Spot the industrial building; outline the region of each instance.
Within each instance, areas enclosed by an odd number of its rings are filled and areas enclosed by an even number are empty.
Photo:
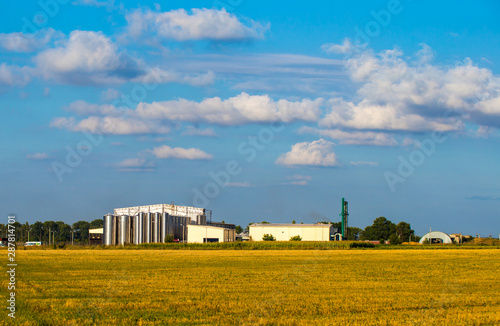
[[[187,225],[187,243],[197,243],[230,242],[235,242],[235,229],[233,228],[220,227],[208,225]]]
[[[230,241],[234,241],[234,225],[222,223],[211,223],[211,211],[201,208],[173,205],[175,204],[159,204],[155,205],[139,206],[114,209],[114,214],[108,214],[104,216],[103,239],[103,245],[110,245],[138,244],[147,243],[161,243],[166,242],[167,236],[171,236],[181,242],[198,242],[217,241],[221,242]],[[196,228],[189,228],[193,226],[207,226],[207,232],[201,232]],[[208,237],[208,230],[210,229],[210,237]]]
[[[94,229],[89,229],[89,245],[102,245],[103,243],[103,228],[98,228]]]
[[[432,244],[438,244],[440,243],[449,244],[453,243],[451,237],[447,234],[443,232],[437,231],[431,231],[423,236],[420,240],[419,243],[423,244],[427,239]]]
[[[249,236],[252,241],[263,241],[264,234],[270,234],[278,241],[288,241],[293,237],[299,235],[302,239],[302,241],[330,241],[335,240],[336,234],[338,234],[338,229],[333,227],[331,224],[253,224],[249,226]]]

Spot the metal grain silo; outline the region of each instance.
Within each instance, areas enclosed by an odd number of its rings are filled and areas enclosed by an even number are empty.
[[[134,242],[134,244],[139,244],[143,243],[143,217],[144,213],[139,213],[138,215],[134,217],[133,230],[134,238],[133,236]]]
[[[153,242],[161,242],[160,238],[161,228],[162,213],[158,213],[160,212],[156,213],[155,212],[153,230]]]
[[[161,217],[161,224],[160,222],[161,227],[160,232],[160,240],[159,242],[165,243],[165,239],[168,233],[168,220],[169,214],[167,213],[163,213]]]
[[[108,214],[103,217],[103,244],[107,246],[115,244],[113,242],[114,237],[113,236],[114,231],[113,228],[114,220],[114,216],[110,214]]]
[[[130,242],[130,238],[129,237],[130,233],[129,222],[129,216],[123,215],[119,217],[118,222],[118,243],[119,245],[123,245]]]
[[[154,214],[150,213],[148,213],[144,216],[143,223],[143,228],[144,234],[143,243],[151,243],[151,233],[152,215]]]

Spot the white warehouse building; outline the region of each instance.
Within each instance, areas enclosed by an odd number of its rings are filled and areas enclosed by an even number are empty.
[[[270,234],[278,241],[288,241],[293,237],[299,235],[302,239],[302,241],[329,241],[334,240],[335,234],[337,233],[337,229],[330,224],[261,224],[257,223],[249,226],[249,232],[250,240],[255,241],[262,241],[264,234]]]
[[[235,242],[235,229],[206,225],[195,225],[191,224],[187,226],[187,243],[200,243]]]

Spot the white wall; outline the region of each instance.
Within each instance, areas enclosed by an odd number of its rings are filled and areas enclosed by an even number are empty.
[[[187,243],[203,243],[205,238],[215,238],[219,239],[219,242],[235,242],[235,231],[231,229],[210,226],[200,225],[187,225]]]
[[[302,241],[330,241],[330,225],[303,225],[299,224],[295,226],[285,225],[284,226],[272,224],[270,225],[251,225],[249,233],[252,241],[262,241],[264,234],[270,234],[274,236],[277,241],[289,241],[291,237],[298,235],[302,238]]]

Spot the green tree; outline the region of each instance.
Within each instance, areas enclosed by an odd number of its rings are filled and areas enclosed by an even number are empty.
[[[393,245],[397,245],[402,243],[401,239],[399,237],[396,233],[393,233],[389,238],[390,244]]]
[[[96,228],[103,228],[103,220],[102,218],[100,219],[96,219],[90,222],[90,227],[91,229]]]
[[[300,241],[303,239],[298,235],[291,237],[289,241]]]
[[[384,217],[377,217],[371,226],[367,226],[361,234],[361,240],[378,240],[382,239],[387,240],[394,233],[396,229],[396,225],[389,220]]]
[[[261,239],[264,241],[275,241],[276,239],[270,234],[264,234],[263,238]]]
[[[237,225],[235,229],[235,231],[237,234],[241,234],[243,232],[243,228],[239,225]]]
[[[73,229],[75,232],[74,236],[74,240],[81,243],[85,243],[88,242],[89,238],[89,230],[91,227],[91,223],[82,220],[77,222],[72,225]]]
[[[412,230],[410,224],[406,222],[401,222],[397,224],[396,229],[396,233],[399,238],[402,242],[408,242],[410,238],[410,236],[414,237],[414,230]]]
[[[364,231],[360,228],[356,227],[348,227],[348,233],[347,231],[348,237],[347,235],[347,240],[358,240],[360,237],[361,232],[363,232]]]
[[[292,220],[292,224],[296,224],[296,221],[294,220]]]

